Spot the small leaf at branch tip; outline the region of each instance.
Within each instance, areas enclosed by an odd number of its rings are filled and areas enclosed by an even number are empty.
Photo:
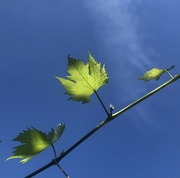
[[[166,69],[162,69],[154,68],[150,70],[145,73],[144,72],[144,76],[143,74],[140,78],[137,79],[142,80],[148,81],[153,80],[159,80],[160,76],[164,73],[165,73],[166,70],[170,70],[170,69],[174,68],[174,66],[170,66],[172,67]]]
[[[176,66],[174,65],[170,66],[171,67],[164,69],[166,70],[170,70],[174,68]]]
[[[52,144],[57,141],[62,134],[63,134],[65,128],[65,124],[58,124],[56,130],[56,132],[52,127],[51,132],[48,133],[47,138],[50,144]]]
[[[106,85],[108,82],[109,78],[107,75],[104,64],[101,68],[101,64],[96,61],[91,55],[89,51],[88,52],[88,61],[86,65],[83,60],[76,59],[69,56],[68,57],[68,71],[67,71],[70,75],[65,78],[63,78],[56,76],[56,77],[60,82],[63,86],[66,91],[65,95],[66,93],[70,96],[69,100],[73,100],[75,101],[82,102],[82,104],[87,103],[90,101],[90,96],[101,87]]]

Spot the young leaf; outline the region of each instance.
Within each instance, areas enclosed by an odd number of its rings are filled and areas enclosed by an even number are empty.
[[[65,128],[65,125],[59,124],[58,125],[56,129],[55,131],[52,127],[51,132],[48,133],[47,138],[50,144],[51,143],[52,144],[57,141],[62,134]]]
[[[66,91],[66,94],[70,95],[70,99],[77,101],[81,101],[82,103],[86,103],[90,101],[90,96],[102,86],[106,85],[107,84],[109,79],[106,72],[104,64],[102,68],[101,67],[100,63],[98,63],[91,55],[89,51],[88,53],[88,62],[86,65],[84,62],[68,56],[68,72],[71,76],[67,76],[67,79],[61,78],[57,76],[56,77],[64,87]]]
[[[159,80],[160,76],[164,73],[166,72],[172,79],[173,77],[168,71],[174,68],[176,66],[174,65],[170,66],[169,68],[163,69],[154,68],[148,71],[143,75],[139,78],[139,80],[143,80],[147,81],[152,80]]]
[[[64,130],[65,126],[66,125],[59,124],[56,131],[55,132],[53,128],[48,134],[42,132],[35,128],[30,129],[29,127],[27,131],[24,131],[17,136],[13,141],[18,141],[22,143],[21,145],[14,147],[13,156],[9,157],[7,160],[15,158],[19,158],[23,159],[19,162],[23,163],[27,162],[29,160],[33,157],[47,148],[56,141],[58,140],[58,139],[62,134]]]
[[[160,76],[166,71],[163,69],[154,68],[148,71],[143,75],[139,78],[139,80],[143,80],[147,81],[152,80],[159,80]]]

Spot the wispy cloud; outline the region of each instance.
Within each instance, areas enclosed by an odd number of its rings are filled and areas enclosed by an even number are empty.
[[[148,56],[147,49],[145,46],[145,37],[141,28],[140,19],[138,19],[137,11],[136,7],[141,6],[141,0],[112,0],[108,1],[102,0],[84,0],[84,3],[87,8],[90,15],[95,23],[95,33],[97,37],[104,49],[106,49],[106,54],[109,55],[110,60],[116,64],[113,68],[115,67],[116,75],[123,85],[117,86],[122,90],[121,95],[121,99],[125,101],[137,98],[147,91],[141,82],[141,87],[138,86],[137,81],[137,72],[141,73],[146,71],[152,64]],[[145,112],[137,110],[137,112],[141,112],[141,115],[144,117]]]
[[[119,58],[116,60],[125,60],[122,62],[129,62],[133,65],[138,68],[142,68],[145,66],[149,65],[150,61],[149,61],[147,56],[144,51],[143,37],[143,33],[139,27],[140,26],[139,21],[135,12],[135,7],[141,4],[141,0],[120,0],[122,1],[116,0],[107,1],[101,0],[86,0],[85,3],[89,10],[90,14],[94,19],[97,23],[96,24],[96,32],[99,31],[99,34],[104,46],[110,50],[115,53],[116,56],[121,55],[119,56],[123,58]]]

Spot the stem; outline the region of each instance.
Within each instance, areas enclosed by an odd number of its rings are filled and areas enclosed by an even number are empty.
[[[27,176],[24,178],[30,178],[45,170],[50,167],[54,165],[56,165],[56,161],[58,163],[59,162],[68,154],[89,137],[105,125],[109,122],[111,121],[129,109],[141,102],[149,97],[162,89],[170,84],[174,82],[178,79],[180,78],[180,74],[177,75],[168,81],[158,87],[142,97],[124,108],[121,110],[115,113],[111,116],[108,113],[108,118],[103,121],[93,129],[87,134],[78,141],[67,150],[54,160],[52,160],[52,161],[41,168]]]
[[[171,79],[161,85],[145,95],[134,102],[127,106],[121,110],[117,112],[112,115],[112,120],[127,110],[131,108],[144,100],[157,92],[167,86],[173,82],[174,82],[178,79],[180,78],[180,74],[179,74],[175,76]]]
[[[170,73],[170,71],[169,73],[167,69],[164,69],[164,70],[173,80],[173,77]]]
[[[57,161],[56,163],[56,159],[53,160],[54,162],[62,172],[66,177],[66,178],[70,178],[67,173],[66,173],[58,163]]]
[[[105,111],[108,117],[110,116],[108,115],[110,115],[105,106],[97,92],[97,91],[94,90],[95,93],[97,97]]]
[[[167,72],[170,70],[174,68],[176,66],[174,65],[173,65],[168,68],[164,69],[164,70],[173,80],[173,76],[169,73],[171,72]]]
[[[51,144],[52,148],[54,153],[55,159],[53,160],[54,162],[62,172],[66,177],[66,178],[70,178],[68,175],[58,163],[56,160],[57,158],[57,156],[55,148],[53,144]]]
[[[26,178],[30,178],[36,175],[50,167],[61,161],[64,157],[77,147],[79,145],[83,142],[89,137],[102,127],[107,123],[110,121],[109,116],[107,119],[102,122],[88,133],[73,145],[66,151],[63,153],[58,157],[54,160],[53,160],[49,163],[41,168],[25,177]]]

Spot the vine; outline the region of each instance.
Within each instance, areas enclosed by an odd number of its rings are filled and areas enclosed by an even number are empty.
[[[84,103],[88,103],[90,101],[90,97],[94,92],[105,112],[107,116],[106,119],[101,122],[95,127],[75,143],[71,147],[65,151],[63,150],[59,156],[57,156],[57,152],[53,144],[61,137],[65,128],[65,124],[58,124],[56,130],[53,129],[47,134],[35,128],[29,128],[18,135],[13,141],[21,142],[21,145],[14,147],[13,155],[8,158],[7,160],[16,158],[20,158],[22,163],[25,163],[38,154],[50,146],[53,148],[54,158],[49,163],[25,177],[26,178],[30,178],[55,165],[62,171],[66,178],[70,178],[69,176],[60,165],[59,162],[65,157],[72,151],[97,131],[105,125],[119,116],[126,111],[130,109],[138,104],[156,93],[167,86],[171,84],[180,78],[180,74],[174,76],[168,71],[174,68],[174,65],[168,68],[164,69],[153,68],[140,77],[139,80],[143,80],[147,81],[154,80],[159,80],[162,74],[167,73],[170,78],[171,79],[161,85],[125,107],[113,114],[114,107],[111,103],[108,110],[102,100],[97,91],[100,87],[104,86],[108,83],[109,79],[104,64],[101,68],[101,64],[94,59],[88,51],[88,60],[87,64],[80,60],[75,59],[68,56],[68,71],[67,71],[70,75],[65,78],[63,78],[56,76],[66,91],[66,93],[70,96],[69,100],[72,100]]]

